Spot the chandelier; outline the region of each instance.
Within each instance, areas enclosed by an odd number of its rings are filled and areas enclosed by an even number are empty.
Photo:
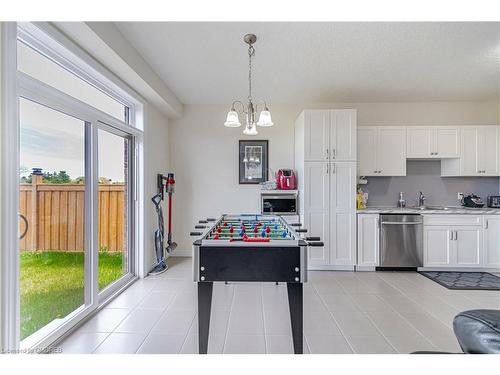
[[[248,45],[249,68],[248,77],[249,93],[247,98],[248,102],[246,107],[240,100],[233,101],[231,108],[227,115],[226,122],[223,124],[227,127],[240,127],[241,125],[239,115],[245,116],[246,122],[243,134],[248,135],[256,135],[258,134],[256,126],[265,127],[269,127],[274,125],[272,121],[270,112],[265,101],[262,101],[263,105],[263,109],[260,113],[258,121],[255,123],[256,114],[258,111],[258,105],[253,105],[252,90],[252,59],[255,54],[255,49],[253,46],[257,39],[256,35],[252,34],[246,34],[243,39]],[[236,109],[236,104],[239,104],[240,108]]]

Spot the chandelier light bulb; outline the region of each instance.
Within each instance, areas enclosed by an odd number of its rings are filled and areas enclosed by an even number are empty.
[[[240,121],[239,120],[238,113],[233,109],[232,109],[228,112],[227,116],[226,121],[224,124],[224,126],[229,127],[240,127],[241,125]]]
[[[250,125],[246,126],[243,132],[244,135],[253,136],[258,134],[255,124]]]
[[[270,111],[266,108],[265,110],[261,111],[257,125],[263,127],[270,127],[274,125],[274,124],[272,121],[271,115]]]

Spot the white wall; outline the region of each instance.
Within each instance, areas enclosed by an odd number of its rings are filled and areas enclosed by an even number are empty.
[[[145,243],[144,247],[145,253],[144,262],[144,266],[140,273],[141,277],[145,276],[155,262],[153,233],[157,226],[157,218],[155,209],[150,198],[156,194],[156,176],[159,172],[164,174],[169,171],[169,154],[168,150],[169,134],[168,119],[154,107],[150,105],[146,107],[144,134],[144,177],[145,181],[144,188],[144,204],[145,208],[144,221],[144,233]],[[164,203],[163,209],[166,215],[166,208]]]
[[[204,106],[200,105],[185,106],[183,118],[171,120],[170,139],[171,161],[172,169],[176,174],[176,192],[174,198],[174,239],[180,245],[175,255],[189,255],[192,240],[189,236],[198,220],[209,217],[216,217],[224,213],[259,212],[259,185],[238,185],[238,139],[269,139],[269,165],[272,170],[293,167],[294,161],[293,151],[294,141],[293,124],[300,111],[305,108],[358,108],[358,125],[457,125],[466,124],[489,125],[500,123],[498,102],[437,102],[433,103],[326,103],[280,106],[271,106],[275,126],[268,129],[259,129],[258,137],[243,137],[241,128],[229,129],[223,126],[228,107],[219,105]]]

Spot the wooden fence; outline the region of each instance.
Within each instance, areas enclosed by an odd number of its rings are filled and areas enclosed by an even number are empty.
[[[84,184],[41,184],[41,176],[33,176],[33,184],[20,184],[20,213],[25,216],[28,222],[28,230],[26,235],[20,242],[20,250],[82,251],[83,251],[85,241]],[[99,185],[99,249],[113,252],[126,251],[126,231],[125,188],[124,184]],[[22,220],[20,231],[24,230]]]

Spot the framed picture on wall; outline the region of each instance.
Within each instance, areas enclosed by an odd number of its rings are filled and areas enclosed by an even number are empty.
[[[258,184],[267,181],[268,173],[268,140],[239,140],[239,184]]]

